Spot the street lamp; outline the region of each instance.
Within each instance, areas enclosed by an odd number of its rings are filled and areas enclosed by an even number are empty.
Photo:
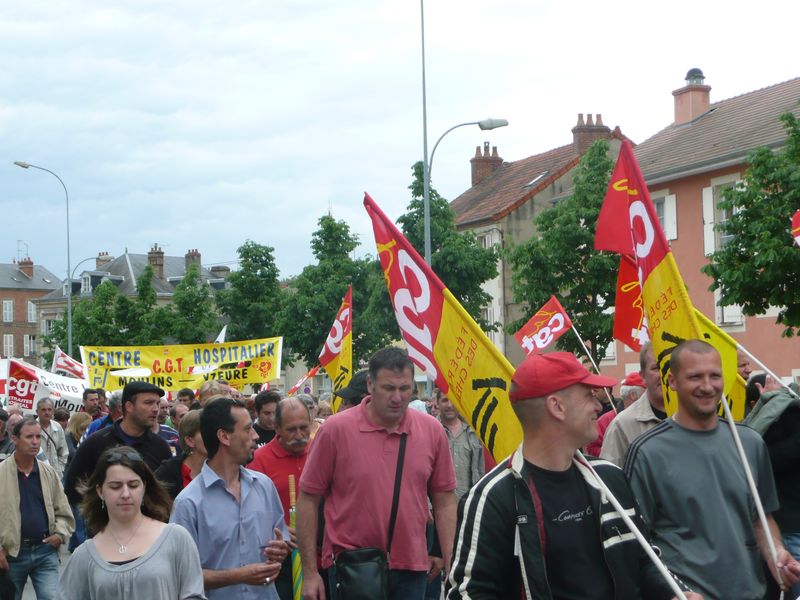
[[[67,257],[67,272],[68,281],[67,300],[68,354],[72,356],[72,285],[70,259],[70,238],[69,215],[69,200],[68,191],[62,179],[54,172],[46,168],[22,161],[15,161],[14,164],[24,169],[33,168],[46,172],[54,176],[60,183],[64,189],[66,201],[66,235]]]

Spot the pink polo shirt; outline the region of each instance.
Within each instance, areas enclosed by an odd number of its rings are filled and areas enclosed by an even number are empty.
[[[359,406],[336,414],[326,420],[317,433],[300,480],[300,488],[305,493],[325,497],[325,534],[322,552],[322,568],[332,565],[332,557],[340,551],[362,547],[386,548],[400,437],[403,432],[408,433],[399,504],[390,556],[390,569],[424,571],[428,570],[426,535],[426,525],[429,513],[428,493],[452,491],[456,486],[455,473],[445,432],[436,418],[414,410],[407,410],[397,430],[390,433],[370,421],[366,408],[369,402],[368,396]]]

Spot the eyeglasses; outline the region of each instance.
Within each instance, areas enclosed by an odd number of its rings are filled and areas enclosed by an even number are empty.
[[[134,451],[112,451],[107,454],[107,463],[118,463],[125,459],[131,462],[143,462],[143,460],[139,453]]]

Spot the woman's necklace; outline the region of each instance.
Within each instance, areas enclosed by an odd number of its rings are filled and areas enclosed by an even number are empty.
[[[109,532],[113,538],[119,546],[118,553],[122,555],[127,554],[128,550],[127,544],[131,542],[136,535],[144,520],[144,515],[141,515],[141,518],[133,533],[127,541],[126,544],[121,543],[112,530],[110,526],[107,528]]]

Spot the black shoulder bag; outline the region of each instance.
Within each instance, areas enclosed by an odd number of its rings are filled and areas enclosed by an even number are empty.
[[[388,536],[388,541],[386,551],[376,548],[360,548],[340,552],[335,558],[334,563],[335,567],[336,589],[334,593],[334,600],[388,600],[389,559],[398,508],[407,433],[402,433],[400,441]]]

